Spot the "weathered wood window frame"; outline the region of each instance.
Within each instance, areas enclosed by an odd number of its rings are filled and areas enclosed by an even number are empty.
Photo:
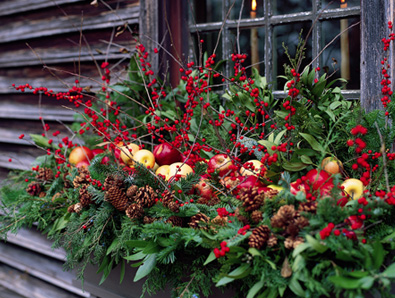
[[[269,82],[273,80],[273,48],[274,30],[276,26],[295,23],[308,22],[313,25],[310,38],[312,39],[312,57],[318,57],[323,48],[321,41],[321,22],[328,20],[335,20],[360,16],[361,7],[359,6],[345,8],[325,9],[321,3],[321,0],[312,0],[312,10],[280,15],[274,13],[274,9],[273,0],[263,0],[264,15],[262,17],[227,20],[219,22],[193,24],[193,22],[189,22],[189,29],[192,34],[221,31],[222,57],[229,57],[232,53],[230,38],[230,30],[239,30],[257,27],[262,27],[265,31],[263,45],[264,43],[264,74]],[[234,0],[224,0],[222,3],[222,15],[224,19],[232,5]],[[347,98],[354,99],[360,98],[360,90],[345,90],[343,95]],[[228,63],[225,70],[225,76],[231,75],[231,70]],[[319,67],[319,59],[314,59],[312,66]],[[279,97],[284,96],[284,91],[278,91],[274,93]],[[245,0],[244,5],[250,5],[251,0]]]
[[[276,25],[307,21],[313,22],[317,19],[312,32],[313,57],[320,52],[321,48],[320,42],[321,22],[325,20],[331,20],[354,17],[360,17],[360,43],[361,47],[360,58],[360,90],[344,90],[344,97],[351,99],[360,99],[363,107],[368,110],[381,107],[380,99],[381,95],[381,73],[380,62],[383,56],[381,39],[388,36],[387,21],[394,21],[394,14],[395,0],[361,0],[360,6],[338,9],[328,9],[322,10],[322,0],[312,0],[312,10],[308,12],[295,13],[283,15],[272,15],[272,0],[263,0],[265,13],[263,17],[252,19],[245,19],[238,22],[234,20],[227,20],[223,22],[219,22],[196,24],[185,19],[190,6],[190,1],[174,0],[167,0],[168,4],[167,11],[171,13],[171,18],[178,21],[180,26],[188,25],[190,33],[219,31],[224,23],[221,39],[224,57],[230,57],[231,51],[229,44],[229,31],[239,26],[239,29],[259,26],[265,28],[265,74],[270,81],[272,64],[272,49],[269,44],[273,34],[273,29]],[[152,23],[152,19],[148,18],[151,22],[149,30],[140,27],[143,34],[152,36],[153,32],[158,32],[158,23]],[[221,8],[225,16],[233,0],[223,0]],[[391,47],[389,54],[392,67],[392,78],[394,73],[395,65],[394,51]],[[153,0],[139,0],[143,9],[149,9],[149,4],[157,2]],[[171,5],[184,5],[184,9],[177,16],[172,9]],[[156,3],[156,10],[147,11],[146,16],[151,14],[160,19]],[[163,37],[156,35],[155,42],[160,43]],[[168,70],[178,79],[177,70]],[[318,60],[313,63],[314,68],[318,66]],[[277,92],[279,97],[283,92]],[[184,41],[188,40],[184,34]]]

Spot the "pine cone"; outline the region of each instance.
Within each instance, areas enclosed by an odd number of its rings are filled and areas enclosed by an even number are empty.
[[[124,190],[114,186],[113,185],[105,194],[105,200],[111,203],[117,210],[121,211],[125,211],[129,204],[129,201]]]
[[[258,249],[262,248],[268,240],[270,236],[271,232],[268,226],[266,225],[261,225],[253,230],[253,231],[249,238],[249,242],[248,243],[250,247]]]
[[[277,245],[278,240],[276,236],[273,234],[271,234],[267,242],[267,246],[269,247],[273,247]]]
[[[207,225],[210,221],[210,218],[206,215],[202,213],[199,213],[191,217],[190,222],[187,224],[192,228],[196,229],[200,228],[207,229]],[[201,224],[202,226],[202,227],[200,226]]]
[[[41,187],[40,183],[36,182],[31,182],[27,187],[26,191],[32,196],[36,196],[40,194],[41,192]]]
[[[317,207],[317,202],[315,201],[311,201],[311,200],[309,201],[300,203],[298,207],[298,210],[299,212],[303,212],[316,213]]]
[[[293,205],[285,205],[281,207],[273,217],[272,216],[271,222],[271,226],[277,228],[284,228],[288,226],[294,219],[296,215],[297,214]]]
[[[170,216],[166,222],[170,222],[173,226],[177,226],[182,227],[183,225],[183,218],[176,216]]]
[[[249,224],[249,222],[248,218],[242,215],[238,215],[237,218],[244,226]]]
[[[46,196],[46,192],[41,191],[38,196],[40,197],[38,198],[44,198]]]
[[[169,202],[173,202],[174,200],[174,196],[175,192],[174,190],[170,192],[169,190],[166,190],[161,194],[162,198],[162,204],[166,207],[171,203]]]
[[[155,199],[157,199],[157,194],[153,188],[148,185],[147,185],[143,187],[140,187],[134,197],[135,202],[142,205],[144,207],[148,208],[152,207],[155,203],[156,202]]]
[[[72,186],[72,185],[69,179],[67,179],[67,176],[71,175],[69,174],[71,173],[67,172],[63,174],[64,187],[67,189],[67,188],[71,188]]]
[[[133,185],[129,187],[126,192],[127,197],[132,198],[134,197],[138,190],[138,186],[137,185]]]
[[[251,213],[251,218],[253,222],[258,223],[261,221],[262,221],[263,217],[262,212],[258,210],[256,210]]]
[[[221,217],[218,215],[213,219],[211,220],[211,224],[212,223],[215,225],[221,226],[225,226],[226,225],[228,221],[228,217]]]
[[[111,175],[106,178],[104,183],[103,184],[104,187],[107,192],[111,187],[115,186],[119,188],[124,188],[124,183],[121,177],[120,177],[116,175]]]
[[[170,202],[167,207],[172,211],[175,213],[178,213],[180,208],[180,205],[178,203],[174,202]]]
[[[62,192],[58,192],[54,194],[51,200],[53,201],[51,202],[54,202],[62,198],[64,194],[63,195],[63,190]]]
[[[129,206],[128,206],[126,210],[126,214],[130,219],[134,219],[141,218],[144,214],[144,209],[140,204],[134,203]]]
[[[276,196],[278,195],[279,191],[275,189],[271,189],[269,190],[268,190],[264,192],[265,197],[265,201],[267,199],[272,199]]]
[[[299,229],[300,230],[309,225],[309,223],[308,219],[302,216],[300,216],[296,219],[295,220],[295,224]]]
[[[88,192],[87,187],[89,186],[83,184],[79,191],[79,200],[83,208],[84,207],[85,207],[92,203],[92,195]]]
[[[253,211],[259,209],[262,205],[263,204],[265,195],[264,192],[259,193],[258,191],[258,187],[254,187],[252,188],[242,188],[240,195],[240,200],[243,201],[243,205],[242,205],[247,212]]]
[[[38,171],[38,173],[35,178],[40,181],[45,182],[43,183],[53,180],[54,176],[52,169],[48,168],[40,168]]]
[[[83,167],[81,167],[77,170],[79,171],[79,175],[78,175],[74,178],[73,183],[74,188],[78,188],[82,185],[87,184],[89,184],[89,179],[90,175],[89,170]]]
[[[292,236],[285,238],[284,244],[285,248],[290,249],[294,249],[300,244],[304,242],[304,239],[301,237],[290,237]]]
[[[144,224],[148,224],[153,223],[156,219],[151,217],[145,216],[144,215],[143,222]]]
[[[82,211],[82,207],[81,203],[77,203],[73,205],[74,207],[74,212],[79,213]]]
[[[67,210],[68,213],[74,213],[75,211],[74,207],[75,208],[74,204],[72,205],[70,205]]]

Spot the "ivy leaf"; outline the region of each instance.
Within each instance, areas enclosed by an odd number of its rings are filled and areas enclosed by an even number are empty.
[[[153,253],[155,254],[148,255],[144,261],[144,262],[138,269],[134,278],[134,282],[135,282],[143,278],[149,274],[154,268],[156,264],[156,259],[157,253]]]

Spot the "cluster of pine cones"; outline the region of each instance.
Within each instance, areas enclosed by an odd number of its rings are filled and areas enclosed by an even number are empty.
[[[43,191],[44,187],[43,186],[48,183],[52,181],[54,177],[54,174],[51,168],[40,168],[38,171],[37,175],[35,177],[35,181],[32,182],[27,186],[26,191],[32,196],[38,196],[43,197],[47,194]]]

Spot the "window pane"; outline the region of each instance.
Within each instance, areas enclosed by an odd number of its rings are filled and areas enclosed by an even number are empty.
[[[233,53],[238,53],[238,49],[240,46],[240,54],[247,54],[248,56],[243,65],[247,68],[247,73],[251,75],[251,67],[257,68],[262,76],[264,73],[264,50],[265,42],[264,38],[265,34],[265,30],[264,27],[258,27],[256,28],[240,30],[239,41],[239,46],[237,43],[237,30],[231,30],[232,37],[231,35]]]
[[[264,11],[263,0],[236,0],[236,1],[231,11],[230,18],[230,19],[234,19],[236,20],[240,18],[240,11],[242,7],[242,3],[243,4],[243,8],[241,18],[247,19],[250,18],[263,17],[264,15]],[[233,1],[230,2],[233,3]]]
[[[304,1],[296,0],[273,0],[273,6],[274,14],[288,14],[305,11],[311,11],[312,9],[312,0],[302,0]]]
[[[213,51],[217,43],[218,37],[218,32],[204,32],[206,33],[194,34],[193,33],[194,55],[196,56],[195,61],[198,61],[200,65],[204,65],[204,61],[199,60],[204,58],[199,56],[201,55],[200,54],[204,55],[206,53],[209,55],[213,54]],[[222,58],[222,45],[221,40],[220,38],[218,46],[216,50],[216,60],[217,62],[221,60]],[[200,46],[201,48],[201,53],[200,50]]]
[[[360,0],[323,0],[322,3],[322,8],[325,9],[330,9],[351,7],[360,6]]]
[[[193,22],[200,23],[204,23],[222,21],[222,0],[194,0],[194,17],[196,19],[191,21]]]
[[[288,52],[291,59],[294,59],[296,54],[296,49],[299,42],[299,36],[302,31],[302,38],[305,39],[308,32],[311,26],[311,22],[304,22],[302,23],[297,23],[278,26],[274,27],[274,40],[273,45],[274,49],[273,54],[273,76],[275,83],[277,80],[276,76],[284,74],[284,64],[291,65],[289,58],[286,53],[284,46],[288,48]],[[311,35],[306,44],[305,56],[299,69],[301,72],[305,66],[312,60],[311,39]],[[274,88],[282,88],[284,83],[283,81],[278,85],[274,84]]]
[[[342,77],[348,80],[347,89],[360,89],[360,28],[358,25],[345,32],[339,37],[325,50],[321,56],[320,63],[322,70],[325,71],[334,78]],[[343,31],[351,25],[359,21],[359,18],[352,18],[348,19],[326,21],[322,23],[322,48],[333,40],[339,33]]]

